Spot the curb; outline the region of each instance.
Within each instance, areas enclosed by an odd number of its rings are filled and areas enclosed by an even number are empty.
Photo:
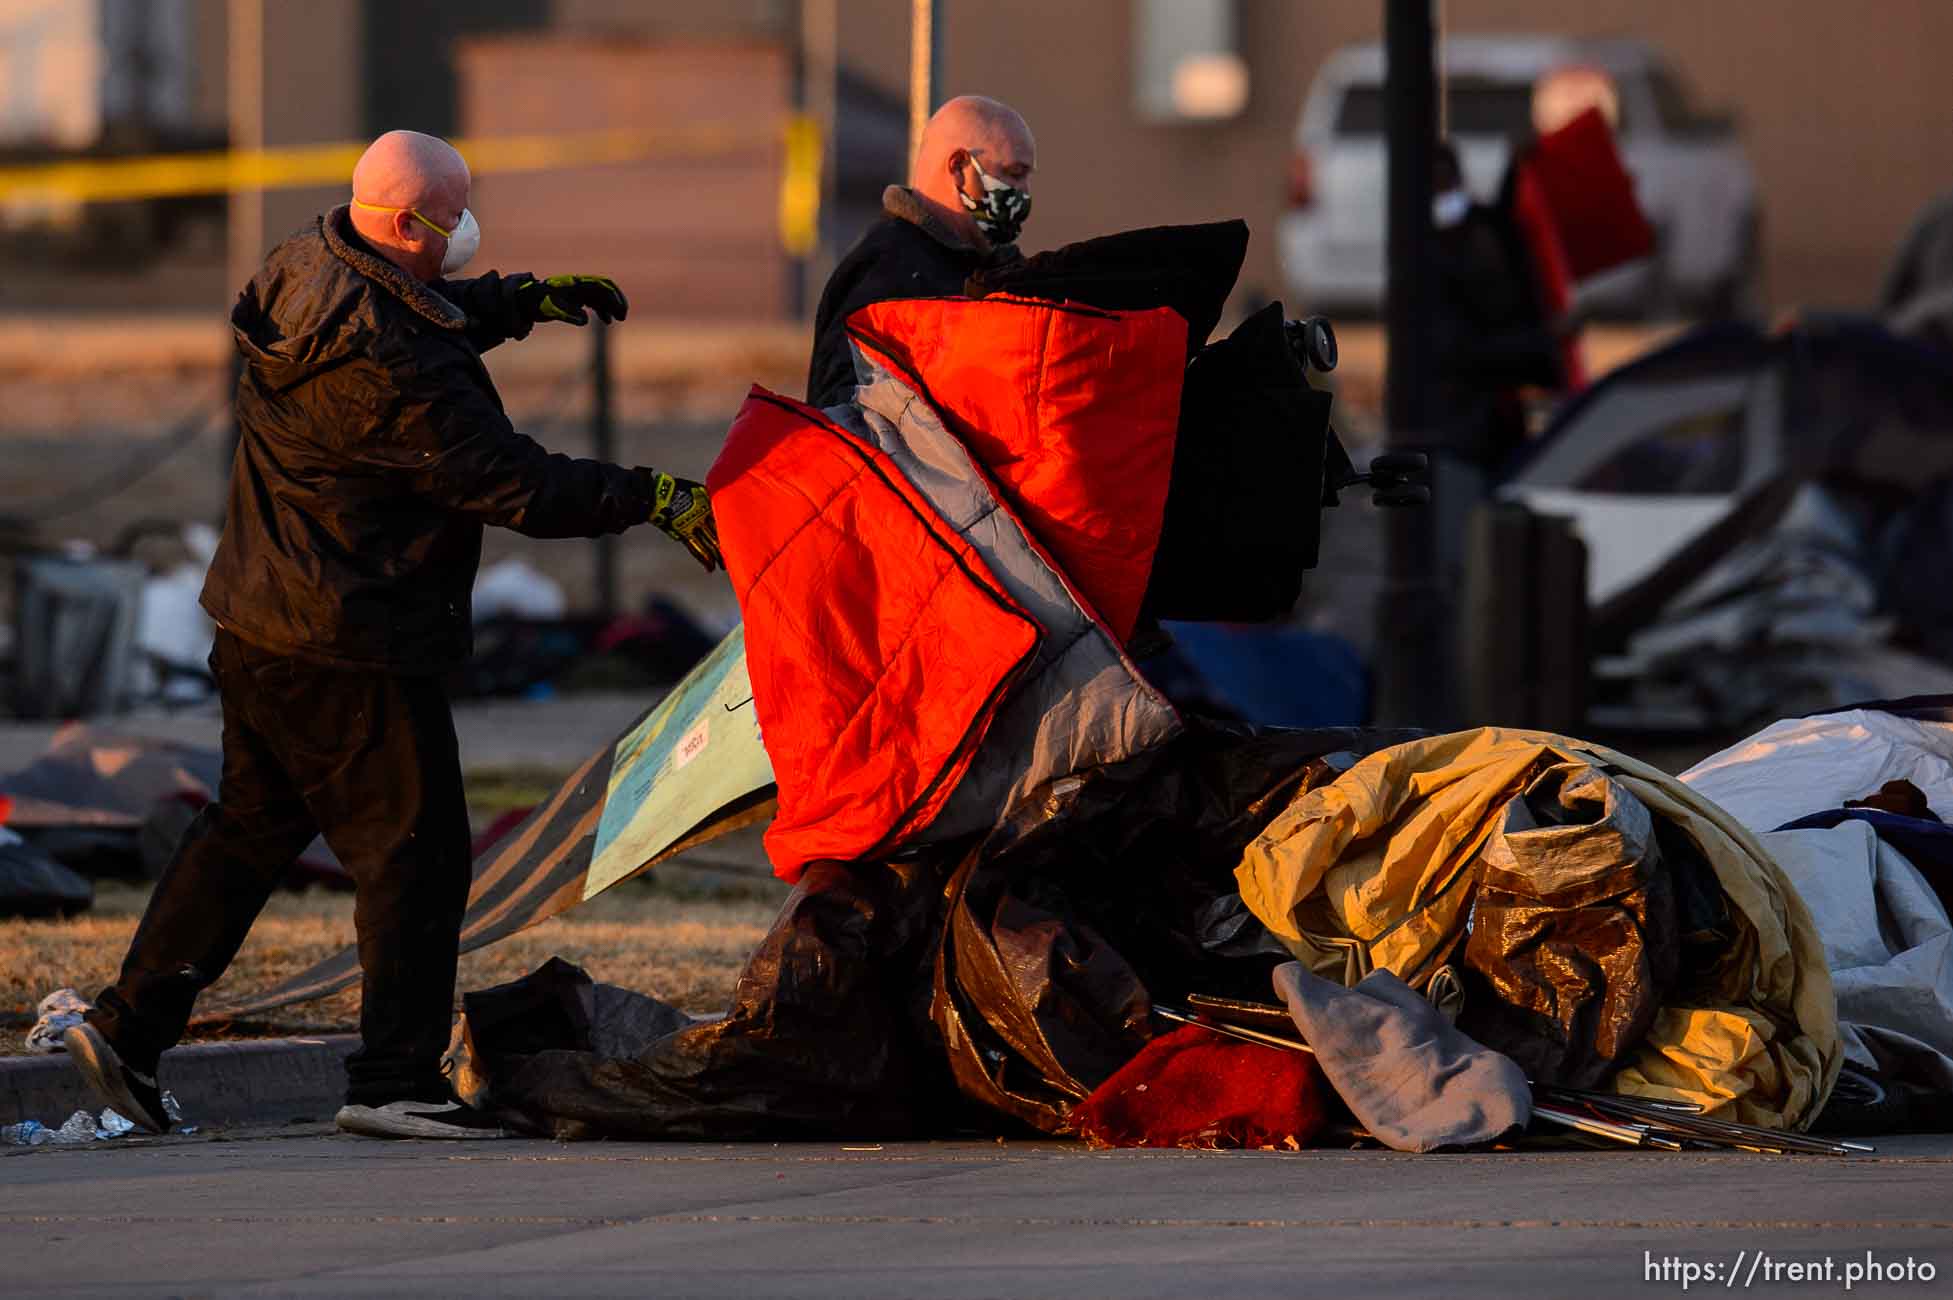
[[[164,1054],[159,1072],[159,1083],[177,1097],[187,1125],[279,1124],[303,1120],[327,1122],[343,1102],[345,1084],[344,1059],[360,1045],[358,1034],[197,1044],[175,1048]],[[64,1054],[0,1058],[0,1126],[32,1119],[56,1128],[76,1110],[100,1108]]]

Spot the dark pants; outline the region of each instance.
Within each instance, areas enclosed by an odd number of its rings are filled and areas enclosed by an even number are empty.
[[[220,629],[211,659],[223,707],[223,765],[218,798],[197,817],[157,885],[114,987],[104,991],[90,1017],[133,1067],[152,1073],[156,1056],[182,1038],[197,995],[227,969],[274,887],[319,832],[356,881],[355,922],[363,976],[362,1048],[348,1060],[350,1103],[446,1097],[438,1064],[450,1032],[460,922],[470,883],[470,837],[452,714],[440,680],[327,667],[259,649]]]

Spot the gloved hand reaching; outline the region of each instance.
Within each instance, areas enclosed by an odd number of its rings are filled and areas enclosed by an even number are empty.
[[[583,327],[589,321],[586,309],[593,310],[604,323],[625,319],[628,312],[627,300],[615,282],[607,276],[567,274],[540,279],[532,279],[516,288],[516,303],[532,322],[560,321]]]
[[[716,527],[706,489],[703,484],[664,473],[642,470],[653,482],[654,508],[647,521],[687,548],[709,573],[723,565]]]

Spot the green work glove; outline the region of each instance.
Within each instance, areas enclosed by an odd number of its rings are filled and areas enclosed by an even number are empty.
[[[653,485],[654,506],[648,521],[687,548],[709,573],[722,566],[723,562],[715,522],[706,489],[703,484],[668,474],[645,470]]]
[[[588,323],[587,309],[592,310],[606,323],[626,318],[628,310],[627,300],[615,282],[607,276],[564,274],[541,279],[531,279],[516,290],[516,302],[532,322],[559,321],[581,326]]]

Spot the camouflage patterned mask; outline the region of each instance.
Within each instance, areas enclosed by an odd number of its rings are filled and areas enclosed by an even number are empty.
[[[979,201],[959,189],[959,197],[991,244],[999,247],[1015,243],[1031,208],[1031,194],[989,175],[973,154],[969,159],[980,179],[985,193]]]

